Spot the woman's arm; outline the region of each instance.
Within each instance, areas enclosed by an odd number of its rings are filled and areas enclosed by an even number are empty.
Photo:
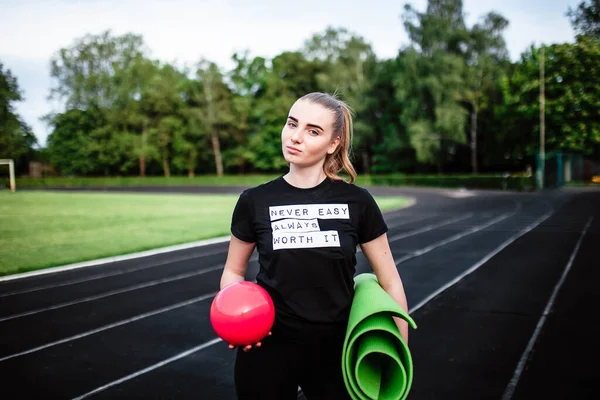
[[[230,284],[236,282],[244,281],[248,262],[251,255],[254,250],[256,243],[245,242],[231,235],[230,243],[227,258],[222,275],[220,283],[220,289],[221,289]],[[248,345],[243,348],[246,352],[252,349],[253,345]],[[235,349],[235,345],[229,344],[229,349]],[[261,346],[261,342],[255,344],[256,348]],[[268,335],[272,335],[270,331]]]
[[[222,275],[220,283],[220,289],[221,289],[230,284],[235,282],[244,281],[248,262],[251,255],[257,243],[251,243],[243,241],[232,235],[231,236],[227,258]]]
[[[382,288],[408,313],[408,307],[403,285],[393,258],[386,233],[377,238],[361,245],[362,250],[370,263],[374,271],[378,281]],[[394,319],[407,345],[408,343],[408,323],[404,320],[395,316]]]

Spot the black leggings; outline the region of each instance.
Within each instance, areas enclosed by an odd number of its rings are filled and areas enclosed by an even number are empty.
[[[238,347],[234,373],[236,394],[239,400],[290,400],[297,399],[299,385],[308,400],[347,400],[351,399],[344,384],[341,367],[341,356],[344,337],[339,335],[334,337],[308,342],[298,343],[279,336],[274,332],[272,336],[265,338],[262,342],[262,346],[246,352]]]

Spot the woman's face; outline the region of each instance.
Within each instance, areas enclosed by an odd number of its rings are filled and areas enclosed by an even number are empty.
[[[320,105],[307,101],[299,100],[291,108],[285,125],[282,131],[282,149],[284,157],[287,162],[295,164],[299,166],[306,167],[318,164],[324,160],[327,154],[333,153],[340,141],[339,137],[333,138],[333,130],[334,116],[332,112]]]

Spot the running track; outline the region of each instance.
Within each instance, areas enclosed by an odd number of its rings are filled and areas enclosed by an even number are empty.
[[[531,194],[492,192],[464,192],[429,190],[376,188],[372,194],[409,195],[418,200],[415,206],[386,214],[393,253],[405,285],[411,313],[419,328],[410,332],[409,342],[415,365],[415,378],[409,399],[598,399],[598,348],[600,291],[596,290],[600,277],[600,192],[591,190],[562,190]],[[0,281],[0,399],[115,399],[234,399],[232,376],[234,353],[214,335],[208,320],[209,307],[217,289],[228,243],[223,242],[105,264],[30,277]],[[358,273],[371,271],[362,254],[358,253]],[[256,273],[257,263],[254,255],[248,269],[248,280]]]

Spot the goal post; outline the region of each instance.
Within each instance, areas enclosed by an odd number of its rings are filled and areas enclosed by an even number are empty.
[[[14,161],[11,159],[0,159],[0,165],[8,165],[9,167],[10,184],[10,188],[11,192],[15,192],[16,188],[15,180],[14,165]]]

